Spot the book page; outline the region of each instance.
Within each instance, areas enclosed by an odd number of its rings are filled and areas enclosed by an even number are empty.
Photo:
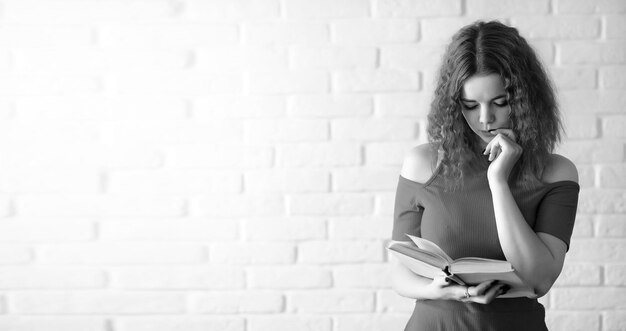
[[[448,264],[452,264],[453,260],[438,246],[434,243],[426,239],[410,235],[406,234],[420,249],[432,252],[433,253],[442,258],[442,260],[447,261]]]

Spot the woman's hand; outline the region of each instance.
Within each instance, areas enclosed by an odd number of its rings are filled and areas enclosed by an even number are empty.
[[[488,155],[488,159],[491,163],[488,169],[487,174],[489,182],[502,182],[506,183],[511,172],[515,164],[523,152],[522,148],[516,142],[516,137],[514,133],[511,129],[497,129],[492,132],[495,136],[487,145],[483,153],[484,155]]]
[[[445,277],[442,276],[434,278],[432,282],[428,285],[429,289],[432,294],[432,299],[455,300],[463,302],[472,302],[484,304],[488,304],[498,296],[508,292],[508,285],[502,284],[495,281],[486,281],[475,286],[464,286],[458,285]]]

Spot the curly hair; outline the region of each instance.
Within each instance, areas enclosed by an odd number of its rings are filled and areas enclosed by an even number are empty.
[[[558,107],[553,86],[539,59],[532,48],[516,29],[495,21],[486,22],[478,21],[459,30],[453,37],[445,52],[438,75],[434,96],[428,118],[428,139],[435,148],[442,151],[443,155],[440,161],[448,189],[458,188],[468,169],[484,166],[488,163],[479,148],[475,136],[462,115],[461,95],[464,83],[470,76],[479,75],[498,74],[502,79],[506,93],[507,101],[511,108],[510,117],[511,128],[517,137],[517,143],[524,149],[511,174],[509,182],[526,187],[532,187],[538,184],[546,161],[560,140],[562,128]]]

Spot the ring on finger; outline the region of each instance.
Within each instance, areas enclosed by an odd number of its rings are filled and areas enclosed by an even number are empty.
[[[466,286],[465,289],[465,294],[464,292],[465,298],[465,299],[469,299],[470,297],[469,291],[469,287]]]

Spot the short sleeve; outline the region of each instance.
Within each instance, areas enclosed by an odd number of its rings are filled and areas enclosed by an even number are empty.
[[[421,236],[420,228],[423,209],[417,205],[415,197],[417,188],[422,184],[408,180],[400,175],[395,198],[394,211],[394,220],[392,234],[392,240],[405,241],[409,240],[406,234],[417,236]]]
[[[534,231],[551,234],[565,242],[568,250],[576,216],[580,187],[576,182],[570,181],[563,181],[551,186],[539,205]]]

